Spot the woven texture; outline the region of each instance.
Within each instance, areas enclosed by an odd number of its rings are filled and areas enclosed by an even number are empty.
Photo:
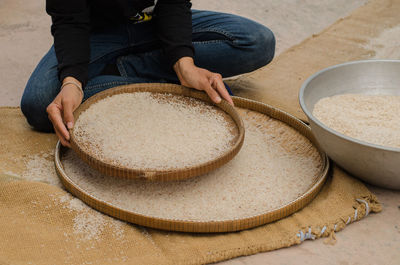
[[[9,182],[15,178],[6,173],[10,171],[16,174],[22,174],[25,169],[23,157],[54,149],[56,139],[54,135],[37,133],[29,130],[18,108],[0,108],[0,150],[7,150],[0,153],[0,264],[91,264],[196,264],[209,263],[281,248],[301,243],[302,239],[322,236],[331,236],[336,224],[336,232],[346,227],[346,223],[364,218],[366,211],[366,205],[363,201],[367,202],[371,212],[380,211],[380,206],[375,197],[361,182],[349,176],[335,166],[333,173],[316,199],[301,211],[274,223],[242,232],[210,235],[161,232],[132,225],[122,225],[124,238],[115,237],[110,224],[115,222],[106,216],[107,223],[96,241],[83,241],[73,237],[73,225],[76,213],[54,204],[54,196],[65,196],[66,192],[61,189],[45,184],[19,181]],[[327,66],[350,60],[367,58],[372,52],[359,47],[370,38],[378,35],[385,29],[399,24],[400,1],[379,0],[370,2],[357,10],[347,18],[340,20],[323,32],[288,50],[266,68],[251,75],[251,82],[260,79],[263,91],[258,93],[259,99],[277,107],[284,109],[300,118],[306,119],[298,105],[297,93],[302,82],[311,74]],[[242,78],[237,86],[243,89],[240,94],[256,98],[255,90],[248,90]]]
[[[320,149],[319,151],[321,159],[321,170],[316,181],[309,190],[300,196],[295,200],[290,202],[285,205],[273,210],[253,217],[249,217],[241,219],[225,221],[201,222],[193,222],[182,220],[169,220],[142,215],[115,207],[108,203],[97,198],[83,189],[68,177],[62,166],[60,155],[60,146],[58,143],[56,153],[56,170],[67,190],[95,209],[122,220],[149,227],[172,231],[191,232],[227,232],[243,230],[278,220],[295,212],[307,205],[317,195],[324,183],[328,174],[329,164],[327,157]],[[312,135],[310,128],[296,118],[269,106],[261,103],[246,99],[233,97],[235,106],[259,112],[276,119],[294,128],[313,143],[316,144],[316,140]]]

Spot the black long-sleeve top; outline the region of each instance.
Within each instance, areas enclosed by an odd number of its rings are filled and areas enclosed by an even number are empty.
[[[102,27],[125,22],[146,8],[154,5],[154,0],[46,0],[46,11],[51,16],[52,20],[51,32],[54,38],[54,46],[58,62],[59,78],[62,81],[65,77],[70,76],[74,77],[81,82],[84,88],[88,80],[88,65],[90,58],[90,49],[89,36],[91,31]],[[161,40],[165,54],[171,67],[178,59],[186,56],[193,57],[194,53],[194,49],[192,45],[192,30],[191,5],[190,0],[158,0],[154,9],[154,21],[158,37]]]

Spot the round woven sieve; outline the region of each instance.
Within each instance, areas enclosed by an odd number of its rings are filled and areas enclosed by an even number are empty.
[[[180,180],[205,174],[220,167],[230,161],[239,151],[243,144],[245,132],[243,122],[239,115],[234,108],[224,100],[218,104],[213,103],[205,93],[201,92],[178,85],[172,84],[150,83],[145,83],[141,84],[136,84],[120,86],[98,93],[84,102],[74,113],[74,117],[77,122],[81,113],[87,109],[93,104],[107,97],[124,93],[147,92],[156,93],[178,95],[193,98],[215,106],[219,108],[229,115],[237,129],[238,135],[230,148],[221,155],[206,162],[200,163],[196,165],[188,167],[174,169],[158,170],[124,167],[109,163],[93,156],[90,151],[77,141],[72,130],[70,132],[71,138],[70,140],[72,149],[76,152],[78,156],[90,166],[104,174],[111,176],[125,178],[144,178],[150,180],[167,181]]]
[[[321,169],[313,185],[296,199],[277,208],[254,216],[238,219],[219,221],[194,221],[171,219],[155,218],[119,208],[104,200],[91,194],[75,183],[65,172],[61,161],[63,152],[67,150],[58,143],[55,152],[55,164],[57,173],[67,190],[93,208],[101,212],[122,220],[144,226],[165,230],[173,231],[206,233],[227,232],[237,231],[251,228],[275,221],[285,217],[301,209],[313,200],[321,189],[328,175],[329,167],[329,161],[325,153],[319,147],[308,126],[296,118],[286,113],[265,104],[241,98],[233,97],[236,106],[265,114],[270,117],[283,122],[292,127],[308,139],[318,149],[321,160]]]

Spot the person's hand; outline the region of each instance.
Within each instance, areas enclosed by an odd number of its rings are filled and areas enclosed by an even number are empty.
[[[74,125],[74,119],[73,112],[81,103],[83,98],[83,94],[77,86],[73,84],[66,84],[62,88],[58,95],[56,97],[51,104],[49,104],[46,110],[49,118],[53,125],[55,132],[63,146],[70,147],[70,135],[67,129],[72,129]],[[63,80],[64,85],[66,82],[72,82],[76,83],[80,85],[80,82],[74,78],[68,77]]]
[[[233,102],[222,80],[222,76],[220,74],[211,72],[205,69],[195,66],[193,59],[190,57],[183,57],[174,64],[174,69],[182,85],[193,88],[198,90],[202,90],[206,92],[213,102],[217,103],[221,103],[221,98],[223,98],[233,105]]]

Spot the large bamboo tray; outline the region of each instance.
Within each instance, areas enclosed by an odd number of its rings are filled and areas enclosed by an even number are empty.
[[[223,100],[218,104],[213,103],[205,93],[201,92],[178,85],[172,84],[150,83],[135,84],[120,86],[100,92],[87,100],[74,112],[74,117],[77,121],[81,113],[100,100],[113,95],[125,93],[143,92],[160,93],[166,93],[185,96],[197,99],[213,105],[221,109],[231,117],[237,127],[238,135],[235,140],[230,149],[221,155],[206,162],[189,167],[165,170],[159,170],[135,168],[129,168],[110,164],[91,155],[89,151],[77,142],[74,136],[73,129],[70,132],[71,138],[70,140],[72,149],[76,152],[78,156],[90,166],[104,174],[111,176],[125,178],[144,178],[150,180],[165,181],[180,180],[205,174],[218,168],[230,161],[239,151],[243,144],[245,132],[243,122],[241,118],[234,108],[227,101]]]
[[[314,184],[303,194],[296,199],[271,211],[267,211],[261,214],[247,218],[223,221],[205,222],[156,218],[142,215],[134,212],[130,212],[116,207],[105,201],[88,193],[71,180],[65,172],[61,161],[63,152],[66,150],[58,141],[55,152],[55,162],[56,170],[63,184],[67,190],[93,208],[101,212],[122,220],[144,226],[165,230],[173,231],[190,232],[209,233],[237,231],[251,228],[275,221],[283,218],[301,209],[313,200],[321,189],[327,177],[329,169],[329,161],[327,156],[319,147],[308,126],[296,118],[284,112],[265,104],[242,98],[232,97],[236,106],[259,112],[281,121],[291,126],[311,141],[319,151],[322,163],[320,172]]]

